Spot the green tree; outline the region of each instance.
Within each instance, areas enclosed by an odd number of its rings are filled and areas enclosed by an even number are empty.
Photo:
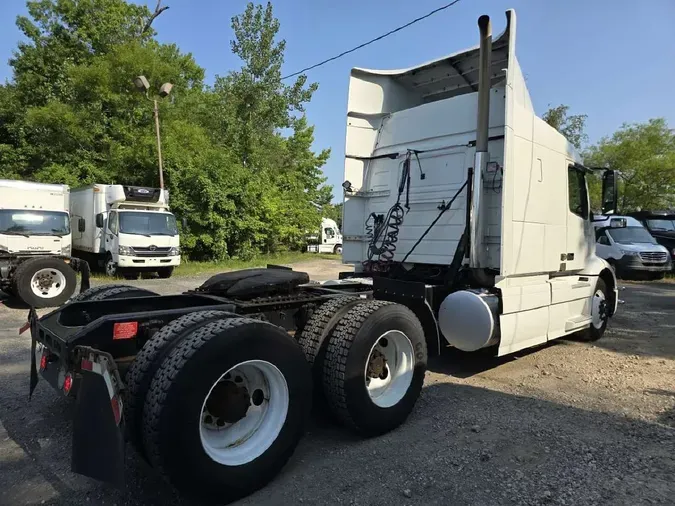
[[[573,144],[577,149],[581,149],[583,143],[587,142],[588,138],[585,132],[585,126],[587,115],[583,114],[575,115],[568,115],[569,106],[565,105],[560,105],[548,109],[541,118],[550,125],[555,128],[567,138],[569,142]]]
[[[610,137],[605,137],[586,151],[584,157],[586,166],[604,167],[620,171],[620,186],[619,190],[620,212],[627,212],[639,209],[652,209],[675,208],[675,132],[669,128],[665,119],[659,118],[643,123],[625,124]],[[596,209],[599,199],[599,183],[595,182],[591,192]]]
[[[330,151],[312,152],[313,130],[304,117],[304,106],[317,88],[302,76],[288,86],[280,80],[285,42],[276,40],[279,26],[269,3],[265,7],[249,4],[243,14],[233,18],[234,38],[231,49],[242,59],[242,68],[218,78],[212,89],[203,85],[204,69],[175,45],[157,42],[152,24],[167,8],[158,1],[155,10],[121,0],[29,0],[27,16],[16,20],[27,41],[19,43],[11,61],[13,79],[0,87],[0,177],[79,185],[95,182],[157,186],[158,178],[152,104],[134,89],[132,78],[145,74],[154,90],[167,81],[174,85],[170,100],[160,101],[165,183],[171,194],[170,204],[176,214],[188,218],[190,229],[181,232],[182,247],[194,259],[219,259],[229,255],[243,257],[297,246],[308,223],[317,223],[320,215],[311,202],[328,203],[333,198],[321,171]]]

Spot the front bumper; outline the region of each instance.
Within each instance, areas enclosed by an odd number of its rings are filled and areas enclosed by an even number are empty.
[[[147,269],[147,270],[165,267],[174,267],[180,265],[180,255],[161,257],[146,257],[128,256],[120,255],[117,263],[119,268],[124,268]]]
[[[635,271],[646,272],[668,272],[672,270],[673,266],[672,262],[668,260],[662,263],[646,263],[638,256],[631,256],[625,255],[617,261],[617,267],[623,272]]]

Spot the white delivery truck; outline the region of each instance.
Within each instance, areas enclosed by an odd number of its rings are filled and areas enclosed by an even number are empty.
[[[14,180],[0,180],[0,289],[17,297],[34,308],[62,305],[74,292],[76,287],[76,273],[69,265],[71,254],[71,231],[68,211],[70,191],[68,185],[36,183]]]
[[[337,224],[334,220],[327,218],[322,218],[321,229],[318,235],[310,235],[308,238],[308,242],[307,251],[315,253],[329,253],[342,254],[342,235]]]
[[[106,274],[110,276],[120,275],[132,279],[144,272],[155,272],[162,278],[169,278],[180,263],[179,235],[174,215],[169,211],[168,191],[152,188],[117,185],[95,184],[84,188],[74,189],[71,193],[70,209],[73,220],[77,219],[84,225],[73,233],[73,248],[81,257],[88,257],[100,267],[104,267]]]

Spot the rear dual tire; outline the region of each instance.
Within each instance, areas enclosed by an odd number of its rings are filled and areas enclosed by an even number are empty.
[[[369,300],[357,304],[344,314],[330,336],[323,368],[323,390],[332,412],[343,425],[364,436],[376,436],[389,432],[402,424],[412,411],[422,389],[427,365],[427,348],[423,329],[416,315],[405,306],[385,301]]]
[[[204,319],[175,333],[180,334],[165,352],[151,363],[158,364],[145,397],[142,416],[142,445],[150,463],[182,494],[201,500],[228,502],[247,495],[266,485],[286,464],[303,433],[311,405],[311,376],[310,369],[298,344],[282,329],[260,321],[237,317],[208,319],[204,314]],[[222,390],[214,401],[210,395],[218,389]],[[237,413],[239,418],[224,419]]]

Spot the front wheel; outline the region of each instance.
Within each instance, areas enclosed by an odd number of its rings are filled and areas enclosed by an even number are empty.
[[[165,267],[163,268],[159,268],[157,272],[160,279],[167,279],[171,277],[173,273],[174,269],[174,267]]]
[[[342,253],[342,246],[343,245],[339,244],[334,247],[334,254],[336,254],[341,255]]]
[[[53,307],[62,305],[71,297],[75,290],[77,280],[75,271],[70,266],[60,259],[47,257],[30,259],[19,265],[15,272],[12,290],[18,297],[31,307],[38,308]]]
[[[206,323],[182,339],[165,358],[153,378],[143,412],[143,443],[150,461],[181,493],[198,499],[222,503],[229,502],[247,495],[264,486],[281,470],[292,454],[304,430],[311,406],[311,376],[309,367],[299,346],[284,330],[267,323],[245,318],[227,318]]]
[[[608,323],[610,310],[609,303],[609,293],[606,285],[603,279],[598,278],[594,294],[591,303],[591,323],[588,328],[579,333],[580,340],[591,342],[599,340],[603,335],[606,329]]]
[[[116,277],[118,273],[118,268],[111,254],[110,253],[106,256],[105,265],[104,263],[105,271],[106,275],[110,277]]]

